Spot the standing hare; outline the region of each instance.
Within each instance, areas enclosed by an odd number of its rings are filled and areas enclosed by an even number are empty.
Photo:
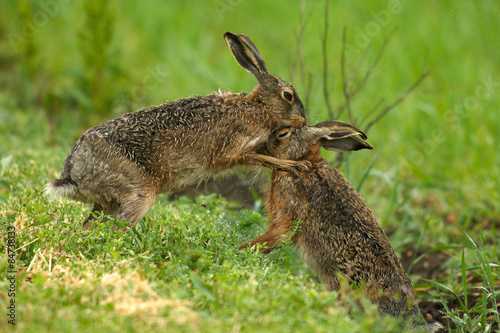
[[[366,140],[366,135],[351,125],[337,121],[326,121],[313,126],[306,126],[300,129],[286,128],[279,130],[271,137],[267,146],[267,153],[279,159],[306,160],[312,163],[311,171],[300,172],[299,177],[292,175],[286,171],[273,170],[271,177],[271,184],[267,199],[267,206],[269,213],[269,230],[264,234],[241,246],[243,248],[257,244],[263,244],[262,253],[270,252],[277,244],[289,236],[294,221],[299,221],[298,231],[291,237],[292,243],[298,248],[307,264],[318,274],[325,283],[328,290],[340,290],[339,276],[346,276],[357,285],[364,282],[368,298],[377,305],[382,312],[395,316],[408,313],[415,314],[419,312],[412,283],[402,266],[382,229],[360,195],[337,170],[330,166],[320,155],[320,147],[330,150],[344,152],[362,149],[373,149],[371,145],[361,140],[357,135]]]
[[[285,161],[256,153],[257,149],[266,143],[273,130],[283,125],[301,127],[305,122],[305,113],[303,105],[292,85],[268,72],[264,62],[256,47],[249,37],[241,34],[237,35],[227,32],[224,37],[234,57],[241,66],[256,77],[258,84],[251,93],[219,93],[182,99],[124,115],[87,130],[73,146],[63,165],[61,179],[55,179],[46,186],[46,193],[93,204],[92,212],[84,222],[84,228],[90,227],[96,218],[96,213],[101,212],[129,223],[132,228],[147,212],[155,201],[156,195],[163,192],[178,190],[184,186],[198,183],[223,170],[238,165],[257,165],[294,172],[296,168],[300,170],[307,169],[310,164],[306,162]]]

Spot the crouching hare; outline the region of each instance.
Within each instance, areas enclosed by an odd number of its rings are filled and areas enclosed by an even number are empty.
[[[258,84],[251,93],[217,93],[178,100],[124,115],[87,130],[74,145],[64,163],[60,179],[55,179],[46,186],[46,192],[53,195],[93,204],[92,212],[84,222],[84,228],[90,227],[96,218],[95,213],[101,212],[129,223],[128,227],[133,227],[147,212],[155,201],[156,195],[163,192],[178,190],[184,186],[198,183],[223,170],[238,165],[256,165],[291,171],[306,169],[311,165],[307,162],[284,161],[258,154],[257,149],[266,143],[273,130],[281,126],[301,127],[305,122],[305,112],[302,102],[292,85],[268,72],[265,64],[255,45],[248,36],[234,34],[227,32],[224,37],[234,57],[241,66],[256,77]]]
[[[404,270],[386,236],[362,198],[339,171],[330,166],[320,155],[320,148],[344,152],[362,149],[373,149],[371,145],[358,138],[366,139],[366,135],[351,125],[337,121],[326,121],[313,126],[307,126],[300,129],[286,128],[279,130],[271,137],[267,147],[267,153],[279,159],[306,160],[312,163],[312,169],[295,176],[286,171],[274,170],[271,176],[271,182],[267,200],[267,208],[269,212],[269,230],[264,234],[241,246],[243,248],[257,244],[263,244],[261,251],[267,253],[288,236],[294,221],[299,221],[299,227],[291,239],[293,244],[298,248],[307,264],[320,276],[329,290],[339,290],[340,286],[338,276],[344,275],[358,285],[364,282],[367,297],[378,306],[382,312],[395,316],[409,314],[417,314],[419,311],[412,282]]]

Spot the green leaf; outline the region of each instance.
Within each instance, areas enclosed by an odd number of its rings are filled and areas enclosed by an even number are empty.
[[[37,218],[31,226],[33,227],[35,226],[39,226],[44,225],[53,221],[54,219],[55,218],[51,215],[47,214],[43,215],[42,216],[42,217]]]
[[[439,252],[445,250],[460,248],[464,247],[463,246],[462,244],[453,244],[451,245],[445,245],[434,247],[428,250],[427,253]]]
[[[3,192],[5,193],[0,193],[0,203],[8,203],[9,193],[7,192]]]
[[[480,265],[475,265],[470,267],[469,268],[468,266],[467,271],[472,271],[484,268]],[[489,266],[490,268],[495,267],[500,267],[500,265],[499,264],[491,263],[486,263],[486,266]]]
[[[426,278],[421,278],[421,280],[423,280],[437,287],[445,290],[451,293],[457,297],[458,297],[456,293],[451,289],[445,285],[441,283],[432,280],[424,279]]]
[[[0,163],[1,167],[0,176],[3,176],[4,174],[4,173],[10,164],[13,158],[13,156],[12,155],[8,155],[4,157],[0,160]]]
[[[210,300],[214,300],[215,298],[212,294],[210,286],[206,285],[202,278],[197,275],[194,271],[189,271],[189,276],[194,288],[199,291],[204,295]]]

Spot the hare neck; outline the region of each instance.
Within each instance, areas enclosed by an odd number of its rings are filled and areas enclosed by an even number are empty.
[[[262,88],[260,84],[258,84],[250,93],[245,96],[245,100],[251,103],[255,104],[259,104],[263,102],[262,98],[262,94],[261,92]]]
[[[308,161],[312,163],[313,168],[323,166],[321,165],[327,164],[326,160],[323,159],[320,153],[320,147],[318,143],[316,143],[309,146],[309,150],[308,154],[302,159]]]

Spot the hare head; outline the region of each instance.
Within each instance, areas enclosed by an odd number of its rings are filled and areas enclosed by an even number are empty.
[[[300,129],[288,127],[277,130],[268,141],[266,154],[280,159],[301,160],[310,160],[321,159],[319,147],[334,151],[341,152],[355,151],[362,149],[373,149],[373,146],[364,141],[367,137],[364,132],[347,123],[339,121],[325,121],[312,126],[306,126]],[[358,134],[364,140],[357,138]]]
[[[264,61],[255,45],[248,36],[241,34],[236,35],[226,31],[224,37],[233,55],[242,68],[253,74],[257,78],[258,84],[248,96],[250,100],[256,101],[264,104],[275,113],[283,126],[289,126],[300,127],[306,123],[306,117],[304,107],[301,100],[293,86],[289,83],[274,75],[268,72]]]

